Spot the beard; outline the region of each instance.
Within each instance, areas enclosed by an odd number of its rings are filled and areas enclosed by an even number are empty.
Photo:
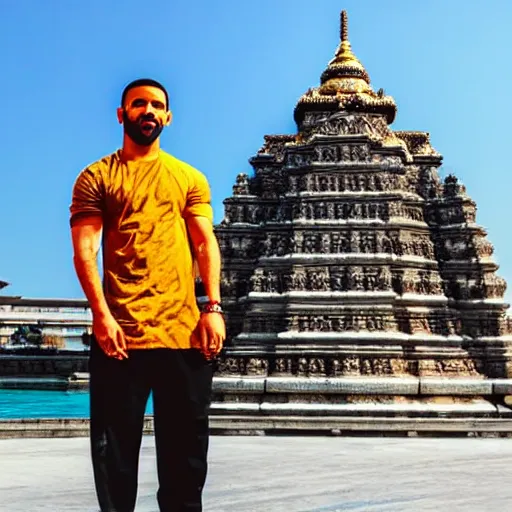
[[[129,138],[136,144],[142,146],[149,146],[159,137],[164,127],[151,115],[142,115],[135,121],[131,121],[128,117],[125,110],[123,113],[123,119],[124,131]],[[142,127],[144,123],[150,121],[156,124],[152,129],[144,130]]]

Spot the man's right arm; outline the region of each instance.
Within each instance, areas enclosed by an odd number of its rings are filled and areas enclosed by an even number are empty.
[[[72,225],[73,259],[76,273],[92,312],[93,318],[93,332],[99,345],[107,355],[120,359],[128,357],[126,351],[126,344],[122,330],[114,318],[109,308],[104,294],[97,261],[103,226],[101,216],[86,216],[75,220]]]
[[[93,333],[97,342],[106,354],[120,359],[127,356],[126,351],[126,343],[122,329],[114,318],[108,306],[103,290],[97,262],[103,228],[103,220],[105,200],[105,187],[100,169],[94,167],[83,170],[77,179],[73,188],[72,201],[70,208],[71,217],[70,221],[72,236],[74,264],[78,278],[91,309],[93,317]]]
[[[76,220],[71,228],[73,248],[73,259],[75,270],[94,317],[107,317],[110,313],[104,294],[97,262],[100,245],[103,225],[101,216],[87,216]]]

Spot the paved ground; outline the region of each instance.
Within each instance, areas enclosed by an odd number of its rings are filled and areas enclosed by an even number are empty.
[[[335,512],[340,511],[367,512],[445,512],[499,512],[512,510],[512,440],[502,439],[345,438],[250,437],[213,437],[211,441],[209,480],[205,492],[205,512]],[[0,511],[97,512],[89,463],[87,438],[69,439],[32,439],[0,440]],[[139,498],[137,512],[158,512],[155,499],[156,481],[153,437],[146,437],[143,444]]]

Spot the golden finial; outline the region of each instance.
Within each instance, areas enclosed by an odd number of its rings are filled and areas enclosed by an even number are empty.
[[[347,41],[348,41],[348,18],[347,13],[344,9],[341,13],[340,28],[340,38],[342,42]]]
[[[385,95],[383,89],[375,93],[370,84],[370,79],[364,67],[352,51],[348,36],[348,16],[346,11],[342,9],[339,19],[339,28],[340,40],[334,56],[321,76],[319,87],[311,89],[300,99],[295,110],[295,119],[299,126],[303,121],[306,112],[317,109],[319,104],[325,105],[325,110],[334,109],[350,111],[373,112],[386,114],[387,123],[392,123],[396,114],[396,106],[393,99]]]
[[[336,63],[340,64],[349,62],[354,65],[362,67],[358,60],[352,52],[350,43],[348,40],[348,18],[347,11],[343,10],[340,16],[340,38],[341,40],[335,55],[334,59],[332,59],[331,64]]]
[[[366,71],[363,66],[352,51],[350,43],[348,39],[348,19],[347,10],[342,10],[340,16],[340,41],[334,57],[329,63],[328,67],[322,75],[321,80],[323,90],[332,90],[348,92],[357,90],[359,92],[369,90],[370,79]]]

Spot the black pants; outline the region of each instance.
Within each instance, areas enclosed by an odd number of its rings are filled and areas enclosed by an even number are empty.
[[[211,397],[212,367],[198,350],[159,349],[131,350],[128,359],[121,361],[107,357],[93,339],[90,357],[90,390],[91,452],[97,496],[102,512],[134,512],[137,494],[139,458],[145,411],[150,391],[153,395],[155,439],[159,487],[157,496],[161,512],[202,511],[202,488],[206,480],[209,433],[208,424],[208,411]]]

